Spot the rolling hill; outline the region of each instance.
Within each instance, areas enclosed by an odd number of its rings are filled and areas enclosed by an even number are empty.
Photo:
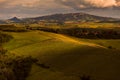
[[[13,40],[9,42],[4,45],[4,48],[8,50],[8,51],[12,53],[8,55],[14,54],[18,56],[31,56],[38,59],[38,63],[43,63],[46,65],[50,66],[50,68],[48,69],[41,68],[41,67],[35,64],[33,65],[29,75],[27,78],[27,80],[40,80],[38,79],[47,80],[80,80],[79,76],[83,75],[87,75],[91,76],[93,80],[119,80],[120,68],[119,70],[120,64],[120,60],[119,56],[120,49],[119,40],[89,40],[79,39],[72,37],[59,34],[52,33],[48,32],[38,31],[30,31],[32,32],[18,33],[13,33],[15,32],[10,33],[14,38]],[[109,46],[112,46],[116,49],[110,49],[106,48]]]

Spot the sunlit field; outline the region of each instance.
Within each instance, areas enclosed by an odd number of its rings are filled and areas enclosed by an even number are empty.
[[[39,67],[40,66],[34,64],[32,65],[32,69],[28,77],[27,76],[27,80],[41,79],[46,80],[50,79],[51,80],[62,80],[60,79],[67,80],[79,80],[80,77],[78,76],[83,75],[88,75],[92,77],[94,79],[100,80],[102,79],[109,80],[118,79],[119,77],[119,72],[120,70],[116,67],[119,67],[119,51],[120,53],[119,44],[119,40],[99,40],[81,39],[72,37],[64,35],[47,32],[39,31],[32,31],[28,32],[20,33],[10,32],[6,32],[9,34],[13,36],[14,38],[9,42],[4,44],[4,48],[8,50],[10,54],[9,55],[15,54],[17,56],[31,56],[39,60],[38,63],[43,63],[51,68],[47,69],[46,69]],[[112,49],[109,49],[109,46],[112,46]]]

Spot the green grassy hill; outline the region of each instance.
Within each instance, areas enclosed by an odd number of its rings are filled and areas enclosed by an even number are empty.
[[[40,61],[37,63],[43,63],[46,65],[51,66],[49,67],[51,68],[47,69],[42,68],[35,64],[33,65],[30,73],[27,79],[28,80],[80,80],[79,77],[80,76],[84,75],[88,75],[92,77],[95,80],[119,80],[120,78],[119,76],[120,72],[120,68],[119,70],[120,64],[120,44],[120,40],[90,40],[78,39],[63,35],[45,32],[39,31],[30,31],[32,32],[16,33],[8,33],[11,34],[14,38],[14,39],[4,45],[4,49],[5,48],[12,54],[23,56],[33,56],[33,57],[38,59]],[[112,46],[115,48],[113,49],[108,49],[108,46]]]

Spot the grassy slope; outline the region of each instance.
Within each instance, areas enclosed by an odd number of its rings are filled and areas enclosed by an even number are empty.
[[[83,23],[78,26],[83,27],[89,28],[87,27],[92,28],[108,28],[106,29],[111,28],[119,27],[120,25],[116,23],[95,23],[89,22],[91,23],[87,22],[89,23]]]
[[[87,40],[83,39],[80,39],[80,40],[94,43],[98,44],[102,46],[109,47],[107,46],[111,46],[116,49],[120,50],[120,43],[119,45],[120,41],[120,40],[112,40],[114,39],[108,40],[100,40],[102,39],[98,40],[93,40],[85,39]]]
[[[62,28],[60,27],[67,28],[74,27],[87,28],[103,28],[107,29],[112,28],[113,29],[117,27],[118,29],[120,26],[120,24],[118,23],[102,23],[88,22],[85,22],[81,23],[77,23],[79,24],[74,23],[70,24],[66,24],[59,26],[61,25],[57,25],[51,24],[53,25],[48,24],[50,25],[48,26],[37,24],[31,24],[30,27],[37,27],[35,26],[40,27],[44,27],[57,28]],[[17,26],[19,27],[18,24]],[[22,24],[21,26],[23,26]]]
[[[13,53],[14,53],[17,55],[31,55],[36,58],[37,58],[43,63],[50,66],[50,69],[43,69],[35,65],[34,64],[30,74],[30,75],[27,80],[36,80],[40,79],[45,80],[79,80],[78,77],[80,75],[87,74],[85,75],[90,75],[97,80],[119,80],[120,68],[119,70],[120,65],[120,61],[119,48],[116,50],[111,50],[104,48],[108,46],[108,45],[115,46],[117,43],[117,47],[120,47],[119,42],[119,40],[117,41],[112,40],[113,43],[111,43],[111,40],[105,41],[107,40],[81,40],[68,37],[61,35],[50,33],[38,31],[34,32],[18,33],[8,33],[14,35],[14,39],[10,42],[4,45],[4,47]],[[97,45],[100,44],[101,46]]]

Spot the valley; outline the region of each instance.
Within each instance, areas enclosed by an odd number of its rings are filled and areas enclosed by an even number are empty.
[[[51,15],[40,17],[32,18],[20,19],[16,17],[14,17],[5,21],[4,23],[0,24],[0,42],[1,40],[0,47],[0,80],[119,80],[120,68],[119,70],[120,64],[120,23],[118,19],[112,18],[103,17],[80,13],[76,13],[72,14],[68,14],[59,14]],[[12,76],[12,78],[9,77]]]

